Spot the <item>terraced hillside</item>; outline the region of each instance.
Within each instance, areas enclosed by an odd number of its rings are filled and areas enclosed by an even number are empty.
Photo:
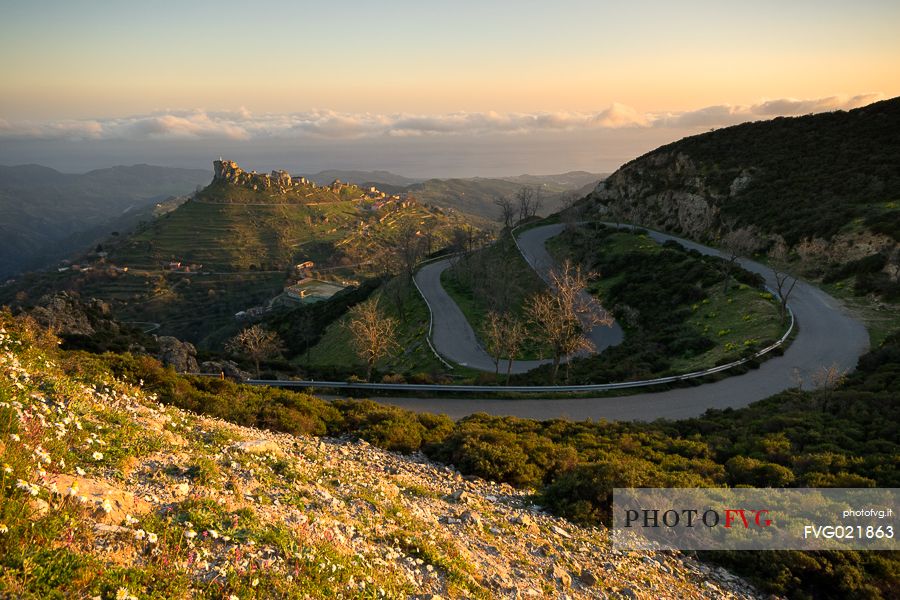
[[[194,198],[179,209],[149,224],[114,251],[112,256],[114,263],[131,268],[157,270],[164,263],[172,261],[201,264],[208,270],[223,271],[287,268],[296,259],[312,260],[318,263],[333,257],[335,244],[347,236],[361,221],[358,202],[342,201],[312,206],[300,204],[264,205],[205,202]]]
[[[156,270],[173,262],[198,266],[191,270],[230,271],[282,270],[311,259],[318,267],[333,268],[352,266],[371,261],[377,247],[391,244],[401,228],[413,224],[418,235],[427,237],[429,246],[437,246],[449,239],[453,226],[463,225],[463,219],[455,212],[424,206],[404,195],[391,195],[371,187],[365,190],[357,186],[336,181],[327,186],[319,186],[301,177],[292,177],[284,171],[273,171],[270,176],[244,171],[233,161],[215,161],[216,175],[212,182],[180,208],[145,226],[131,238],[116,246],[110,255],[111,262],[131,269]]]
[[[323,187],[279,170],[268,176],[244,171],[231,161],[215,161],[216,173],[212,183],[174,210],[141,225],[131,236],[114,236],[61,272],[35,274],[23,279],[20,285],[0,289],[0,303],[32,304],[46,294],[63,289],[107,301],[118,320],[158,323],[158,333],[172,335],[206,346],[215,346],[239,325],[233,315],[251,308],[266,309],[287,287],[306,276],[352,284],[371,276],[404,269],[411,243],[419,256],[444,248],[458,232],[470,227],[468,218],[455,211],[426,206],[409,197],[338,182]],[[296,264],[313,263],[298,271]]]

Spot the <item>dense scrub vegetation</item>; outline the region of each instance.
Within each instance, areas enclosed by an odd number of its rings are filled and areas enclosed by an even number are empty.
[[[897,211],[885,211],[885,204],[900,198],[900,99],[892,99],[847,112],[841,111],[743,124],[685,138],[654,150],[651,154],[685,154],[694,161],[709,187],[719,194],[723,217],[740,225],[756,225],[761,231],[783,235],[790,246],[809,237],[830,238],[859,217],[873,230],[898,240]],[[752,176],[749,184],[739,194],[729,195],[731,183],[744,172]],[[661,189],[669,184],[650,171],[641,173],[644,181]],[[628,164],[642,162],[643,156]]]
[[[597,355],[572,361],[567,370],[570,383],[597,383],[647,378],[727,363],[768,345],[779,337],[782,329],[771,296],[762,289],[762,278],[736,266],[732,269],[721,259],[703,255],[671,241],[661,246],[639,231],[633,232],[596,225],[567,231],[549,242],[548,247],[558,260],[570,258],[596,275],[590,289],[615,317],[626,333],[624,342]],[[545,382],[547,367],[517,377],[519,383]]]

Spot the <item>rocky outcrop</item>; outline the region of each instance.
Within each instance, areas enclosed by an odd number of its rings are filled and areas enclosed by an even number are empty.
[[[890,160],[900,148],[895,132],[900,122],[900,99],[891,99],[853,110],[745,123],[689,137],[661,147],[627,163],[599,185],[581,208],[589,216],[634,223],[714,244],[731,230],[752,227],[760,237],[761,246],[785,250],[794,263],[790,269],[799,273],[824,273],[856,260],[879,254],[887,258],[883,272],[895,282],[900,269],[900,212],[895,201],[900,193],[900,177]]]
[[[699,170],[690,157],[683,153],[672,153],[660,152],[630,163],[599,184],[591,196],[595,203],[596,212],[611,218],[673,231],[701,240],[707,240],[715,233],[720,225],[720,214],[718,203],[725,194],[711,186],[705,178],[699,175]],[[739,188],[746,183],[738,182],[735,187]]]
[[[160,336],[156,338],[159,345],[159,349],[157,357],[164,365],[173,367],[177,372],[184,373],[195,373],[199,371],[199,366],[196,357],[196,349],[191,343],[182,341],[170,336]]]
[[[30,311],[31,316],[39,323],[59,335],[66,336],[89,336],[94,334],[97,328],[111,328],[117,331],[119,326],[110,319],[110,307],[105,303],[95,299],[85,302],[76,296],[65,292],[55,294],[42,297],[39,301],[37,306]]]
[[[702,175],[703,169],[688,154],[658,151],[640,158],[624,166],[596,187],[586,208],[594,217],[609,220],[619,220],[671,232],[703,242],[716,242],[727,231],[728,219],[723,218],[721,207],[724,201],[738,199],[745,190],[765,174],[751,168],[744,169],[726,184],[712,182],[713,177]],[[854,228],[828,239],[813,237],[804,239],[789,248],[800,261],[800,270],[830,264],[842,264],[879,253],[889,257],[883,271],[896,281],[900,273],[900,245],[887,235],[873,233],[866,228]],[[761,243],[773,248],[785,247],[784,239],[776,234],[761,232]]]
[[[285,193],[299,186],[309,186],[305,178],[294,178],[285,170],[274,170],[267,174],[259,174],[254,171],[250,172],[244,171],[235,161],[219,159],[213,162],[214,170],[214,181],[221,181],[230,184],[249,188],[258,191],[272,191],[280,193]]]
[[[228,360],[222,360],[220,361],[205,361],[200,364],[200,372],[210,374],[216,374],[221,373],[225,377],[237,381],[243,381],[251,378],[251,374],[241,369],[235,362]]]
[[[118,524],[128,517],[138,516],[148,513],[152,508],[151,504],[138,497],[133,493],[110,483],[87,477],[83,477],[75,475],[57,474],[48,477],[46,487],[60,496],[75,498],[90,508],[95,519],[101,522],[109,524]]]

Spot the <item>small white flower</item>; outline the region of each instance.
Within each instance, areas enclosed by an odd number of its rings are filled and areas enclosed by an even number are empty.
[[[187,530],[184,535],[189,539],[194,539],[197,535],[196,531],[191,530]]]
[[[3,469],[4,473],[9,474],[13,473],[13,469],[9,464],[5,464],[4,462]]]
[[[136,524],[139,520],[135,518],[130,515],[131,514],[126,514],[125,519],[126,524],[130,526]]]
[[[18,434],[10,434],[10,437],[13,441],[18,442],[22,440]]]
[[[26,491],[33,496],[37,496],[39,492],[39,486],[35,485],[18,478],[16,486],[19,489]]]
[[[76,467],[76,473],[81,476],[82,476],[86,475],[86,471],[82,468],[80,467]]]
[[[125,588],[118,588],[116,592],[116,597],[115,595],[116,600],[128,600],[129,596],[129,591]]]
[[[258,578],[254,578],[251,582],[251,586],[256,588],[259,583],[259,579]]]
[[[107,514],[111,513],[113,509],[113,508],[112,504],[108,498],[104,499],[101,505],[102,510]]]
[[[98,451],[92,454],[93,459],[98,461],[103,460],[104,454]]]
[[[73,482],[71,486],[67,489],[67,495],[71,497],[77,496],[78,492],[78,486],[77,482]]]
[[[134,537],[139,540],[143,540],[146,536],[146,532],[142,529],[138,529],[134,531]]]
[[[213,530],[208,530],[209,535],[214,539],[218,539],[219,537],[219,535],[217,531]]]
[[[1,523],[0,524],[0,534],[3,534],[8,533],[8,528],[5,524]]]

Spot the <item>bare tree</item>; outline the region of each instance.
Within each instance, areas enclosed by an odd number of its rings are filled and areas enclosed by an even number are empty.
[[[502,322],[501,331],[503,335],[502,352],[507,358],[506,385],[509,385],[511,376],[512,364],[523,342],[526,340],[528,333],[524,324],[514,317],[507,315],[507,318]]]
[[[467,224],[463,224],[453,229],[452,236],[452,242],[454,247],[460,252],[466,255],[471,254],[474,250],[479,240],[478,232],[475,228]]]
[[[254,362],[257,379],[260,377],[260,361],[275,357],[283,351],[283,344],[277,333],[265,329],[259,325],[254,325],[243,330],[227,342],[225,347],[229,352],[247,357]]]
[[[613,318],[604,311],[597,310],[595,306],[583,292],[587,279],[579,267],[573,267],[567,260],[560,270],[551,273],[551,289],[532,296],[526,309],[531,321],[553,350],[554,357],[550,383],[555,383],[560,362],[563,356],[582,351],[590,351],[594,349],[593,343],[583,333],[599,325],[611,326]]]
[[[499,363],[502,355],[503,347],[503,336],[502,325],[503,315],[492,310],[487,313],[487,318],[483,326],[482,331],[485,341],[487,351],[495,365],[495,374],[499,374]]]
[[[772,250],[770,258],[770,267],[772,271],[779,303],[779,311],[782,322],[786,322],[788,315],[788,302],[797,283],[797,279],[789,274],[786,270],[785,266],[787,263],[787,249],[785,245],[779,244]]]
[[[526,186],[520,189],[516,194],[516,200],[518,201],[519,223],[523,222],[530,216],[532,208],[532,202],[534,194],[533,188]]]
[[[649,222],[650,213],[650,209],[646,202],[636,201],[623,210],[622,215],[633,225],[638,225],[642,226]]]
[[[571,191],[561,195],[560,200],[562,207],[560,211],[561,219],[566,229],[570,231],[575,229],[580,221],[583,219],[583,207],[577,206],[578,196],[575,192]]]
[[[426,241],[415,223],[410,221],[406,221],[399,226],[394,242],[394,251],[397,256],[407,278],[412,278],[417,263],[424,256],[425,252]]]
[[[385,292],[392,300],[398,315],[402,320],[405,316],[405,311],[412,279],[411,277],[400,276],[393,279],[386,284],[384,288]]]
[[[841,368],[836,362],[827,367],[820,367],[812,376],[812,384],[815,389],[820,390],[833,390],[842,384],[846,378],[848,370]]]
[[[542,206],[542,189],[538,186],[525,186],[518,191],[515,198],[518,202],[519,222],[522,222],[530,218],[535,216]]]
[[[752,255],[760,246],[760,240],[752,229],[748,227],[741,227],[743,228],[733,229],[726,234],[722,239],[722,246],[727,257],[724,267],[723,293],[728,291],[729,283],[733,276],[739,258]]]
[[[514,223],[516,212],[516,208],[512,201],[508,197],[502,196],[498,196],[493,200],[494,205],[498,206],[500,210],[500,220],[503,224],[504,229],[510,229]]]
[[[309,369],[310,365],[310,353],[313,341],[315,337],[316,329],[316,321],[312,311],[307,304],[300,312],[296,320],[296,332],[303,343],[304,347],[305,360],[306,368]]]
[[[543,191],[541,186],[534,186],[533,198],[532,203],[531,217],[535,217],[539,211],[540,212],[543,207]]]
[[[526,329],[522,323],[512,315],[491,310],[487,313],[487,318],[482,331],[486,344],[486,349],[490,355],[495,365],[495,374],[499,374],[499,366],[501,359],[505,357],[507,361],[506,380],[508,385],[511,375],[512,363],[527,335]]]
[[[826,411],[834,390],[844,383],[848,370],[841,368],[836,362],[827,367],[820,367],[812,376],[812,384],[814,389],[818,390],[822,401],[822,410]]]
[[[620,203],[610,201],[606,206],[606,216],[614,222],[616,226],[616,230],[620,229],[621,223],[625,217],[625,213]]]
[[[365,361],[367,367],[366,376],[366,381],[370,381],[373,369],[378,360],[391,354],[398,346],[395,340],[397,321],[383,314],[379,306],[378,299],[374,298],[356,305],[349,310],[349,320],[346,325],[352,336],[353,344],[359,357]]]

